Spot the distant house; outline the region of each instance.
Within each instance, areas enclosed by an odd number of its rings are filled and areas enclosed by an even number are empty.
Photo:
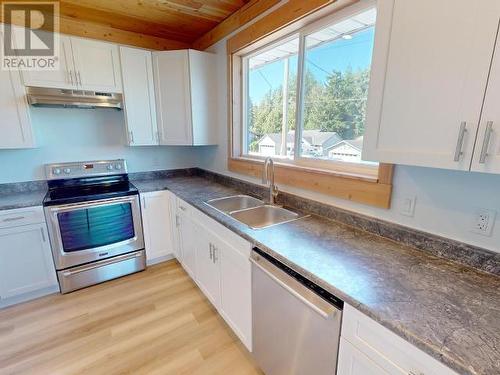
[[[325,156],[325,150],[341,141],[341,138],[334,132],[323,132],[319,130],[304,130],[302,133],[302,148],[303,152],[312,156],[321,157]],[[275,156],[281,154],[282,137],[282,133],[272,133],[263,136],[258,142],[258,151],[259,155],[268,156]],[[292,156],[293,154],[295,137],[295,131],[289,131],[287,135],[286,144],[286,156]]]
[[[358,137],[358,138],[350,140],[341,140],[325,149],[328,159],[334,160],[338,160],[354,162],[361,162],[361,154],[363,142],[363,136]]]

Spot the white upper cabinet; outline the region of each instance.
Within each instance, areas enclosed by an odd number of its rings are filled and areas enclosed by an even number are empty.
[[[384,162],[463,170],[470,170],[477,129],[480,117],[499,22],[500,4],[497,0],[486,0],[474,2],[463,0],[422,0],[418,1],[400,0],[379,0],[374,48],[363,153],[363,159]]]
[[[160,143],[166,145],[207,145],[216,143],[214,131],[216,119],[216,101],[215,58],[212,54],[191,50],[153,52],[153,58],[158,125],[160,136]]]
[[[495,173],[500,173],[500,79],[500,39],[497,38],[497,42],[491,68],[483,109],[476,142],[471,170],[480,172]]]
[[[74,69],[73,56],[71,44],[71,38],[60,34],[59,57],[60,55],[59,64],[60,68],[56,70],[28,70],[22,72],[23,80],[26,86],[44,87],[55,88],[63,88],[70,89],[76,87],[76,77]]]
[[[147,50],[125,47],[120,47],[120,53],[121,71],[124,101],[124,106],[127,130],[128,142],[131,146],[159,145],[156,111],[154,88],[152,62],[152,53]]]
[[[80,89],[88,90],[110,92],[121,92],[121,84],[119,54],[118,46],[114,44],[79,38],[71,38],[77,82]]]
[[[22,70],[23,84],[29,86],[54,88],[69,89],[75,89],[108,92],[122,92],[119,53],[119,47],[115,44],[93,40],[67,36],[63,35],[59,35],[59,63],[60,61],[59,69],[51,71],[47,70],[38,71]],[[24,30],[16,26],[14,37],[14,43],[18,43],[19,36],[15,37]]]
[[[21,81],[20,72],[15,70],[8,71],[0,69],[0,106],[1,110],[0,123],[0,148],[27,148],[34,147],[33,137],[28,105],[25,94],[25,91]],[[2,34],[0,32],[0,38],[3,42]],[[4,47],[0,40],[0,48]]]

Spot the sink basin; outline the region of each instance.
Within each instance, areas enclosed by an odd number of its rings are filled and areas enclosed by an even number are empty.
[[[264,205],[256,207],[242,210],[229,213],[229,215],[235,219],[247,225],[253,229],[259,229],[295,220],[299,218],[299,214],[277,206],[267,205]]]
[[[222,198],[214,199],[205,202],[212,207],[226,214],[231,212],[260,206],[264,205],[264,202],[258,199],[245,195],[236,195]]]

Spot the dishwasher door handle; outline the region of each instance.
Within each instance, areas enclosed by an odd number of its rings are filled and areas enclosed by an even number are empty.
[[[336,313],[340,313],[340,311],[332,305],[325,301],[300,283],[264,259],[260,256],[251,256],[250,261],[258,268],[283,288],[315,312],[325,319],[333,317]],[[317,298],[311,298],[313,294]]]

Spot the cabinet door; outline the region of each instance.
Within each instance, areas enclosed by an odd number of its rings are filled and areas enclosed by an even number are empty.
[[[154,69],[158,125],[160,133],[160,143],[164,145],[193,145],[191,110],[189,68],[188,50],[181,51],[175,51],[157,52],[153,53],[153,59]]]
[[[160,259],[168,256],[173,253],[173,236],[171,219],[170,204],[169,198],[166,192],[158,192],[146,193],[142,195],[142,215],[146,253],[148,262]]]
[[[192,221],[190,217],[182,211],[178,211],[177,215],[179,220],[179,239],[180,247],[182,255],[181,262],[184,268],[193,279],[196,280],[196,272],[195,274],[196,266],[196,237],[194,234],[195,228]]]
[[[217,248],[209,231],[205,228],[198,224],[195,224],[196,242],[196,274],[198,284],[206,296],[213,305],[218,308],[220,304],[220,288],[219,265],[219,259],[216,253],[217,252]]]
[[[364,140],[363,159],[384,162],[463,170],[469,170],[476,133],[498,26],[499,5],[497,0],[488,0],[473,2],[462,0],[422,0],[418,1],[398,0],[380,0],[377,5],[377,22],[367,112],[366,131]]]
[[[495,173],[500,173],[500,107],[498,104],[500,100],[500,39],[497,38],[497,42],[493,59],[485,97],[483,109],[480,123],[477,138],[471,170],[480,172]]]
[[[59,69],[51,71],[52,70],[30,70],[22,71],[22,75],[25,86],[28,86],[55,88],[76,89],[77,87],[77,80],[73,59],[73,54],[71,44],[71,38],[63,35],[59,35],[60,44],[59,47]]]
[[[86,90],[110,92],[122,92],[121,84],[119,54],[118,46],[114,44],[77,38],[71,38],[72,48],[78,84],[80,88]]]
[[[189,50],[189,69],[190,83],[192,127],[194,145],[212,145],[217,143],[216,137],[217,109],[217,96],[213,92],[217,92],[216,59],[213,54],[199,51]]]
[[[158,136],[153,76],[151,52],[146,50],[126,47],[120,47],[120,60],[123,89],[126,124],[128,133],[128,141],[130,146],[158,145]]]
[[[0,97],[1,116],[0,117],[0,148],[25,148],[34,147],[33,137],[28,105],[23,87],[20,80],[21,79],[18,71],[12,71],[0,70]]]
[[[169,205],[171,216],[172,237],[172,241],[173,253],[177,260],[182,261],[182,255],[180,247],[180,232],[179,234],[180,226],[180,221],[177,212],[177,199],[175,195],[169,191],[166,192],[169,198]]]
[[[34,224],[4,229],[0,229],[0,298],[7,298],[38,290],[52,286],[57,285],[57,281],[45,224]]]
[[[251,302],[251,265],[248,257],[238,250],[227,243],[219,241],[217,245],[216,256],[220,257],[221,298],[221,314],[244,344],[250,352],[252,350],[252,325]]]
[[[391,373],[387,372],[372,361],[364,354],[346,340],[341,337],[339,354],[337,375],[390,375]],[[398,375],[407,375],[404,373],[399,371]]]

